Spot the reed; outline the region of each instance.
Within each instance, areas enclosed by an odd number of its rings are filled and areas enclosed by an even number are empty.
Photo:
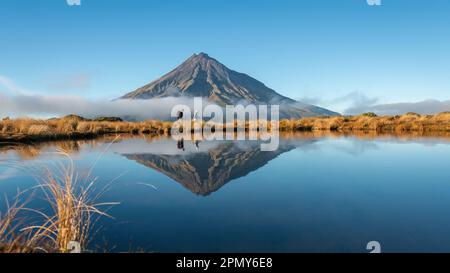
[[[20,253],[29,252],[29,249],[25,246],[27,245],[26,241],[25,236],[20,230],[22,222],[19,216],[19,213],[23,207],[23,205],[19,205],[19,199],[17,199],[13,204],[9,204],[6,200],[6,211],[3,213],[0,212],[0,253]]]
[[[8,206],[8,210],[0,219],[0,252],[37,252],[68,253],[72,251],[71,247],[73,243],[80,246],[81,250],[85,250],[94,232],[92,227],[100,217],[111,217],[102,208],[108,208],[118,203],[102,203],[96,202],[107,188],[103,187],[100,191],[95,187],[97,179],[89,179],[90,174],[83,180],[76,172],[74,163],[67,152],[61,150],[57,153],[66,159],[64,163],[59,164],[56,169],[45,168],[44,174],[36,175],[39,184],[35,189],[41,190],[50,209],[48,213],[35,209],[27,208],[17,202],[12,206]],[[25,225],[31,222],[30,218],[19,217],[19,212],[27,212],[27,215],[35,213],[40,219],[39,224]]]

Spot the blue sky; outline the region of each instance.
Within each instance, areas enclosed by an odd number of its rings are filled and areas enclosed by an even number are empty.
[[[232,69],[249,74],[284,95],[297,99],[302,99],[339,110],[347,103],[370,102],[384,103],[399,102],[414,102],[429,99],[450,100],[450,0],[382,0],[382,6],[369,6],[365,0],[298,0],[294,1],[244,0],[178,0],[83,0],[80,7],[68,6],[65,0],[2,0],[0,4],[0,77],[33,92],[45,94],[74,94],[93,99],[112,99],[143,85],[169,71],[194,53],[206,52]]]

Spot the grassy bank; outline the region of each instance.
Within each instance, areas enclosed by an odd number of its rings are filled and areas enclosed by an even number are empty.
[[[413,113],[409,113],[404,115],[390,116],[378,116],[372,113],[368,113],[356,116],[326,117],[321,117],[307,118],[296,120],[284,120],[280,121],[280,131],[310,131],[323,130],[349,132],[354,131],[372,131],[381,133],[386,132],[450,132],[450,112],[446,112],[434,115],[421,115]]]
[[[169,134],[172,123],[151,120],[140,122],[125,122],[120,120],[112,121],[107,119],[93,120],[88,120],[81,117],[71,115],[60,119],[43,120],[29,119],[5,119],[0,122],[0,141],[7,142],[20,142],[46,140],[55,140],[74,139],[93,138],[104,135],[117,133],[124,134]]]
[[[117,119],[105,118],[97,120],[88,120],[74,115],[63,118],[48,120],[20,119],[5,119],[0,122],[0,142],[20,142],[46,140],[54,140],[73,139],[92,138],[109,134],[137,134],[158,135],[169,134],[173,123],[153,120],[138,122],[128,122]],[[280,120],[280,130],[284,132],[309,131],[320,131],[318,130],[349,132],[356,131],[393,132],[450,132],[450,112],[433,115],[420,115],[413,113],[397,116],[377,116],[371,113],[355,116],[327,117],[315,117],[291,120]],[[251,125],[251,121],[245,124],[247,130]],[[224,127],[237,127],[232,124]]]

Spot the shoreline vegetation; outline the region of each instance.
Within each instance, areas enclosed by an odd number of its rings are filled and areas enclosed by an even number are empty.
[[[20,143],[54,140],[90,139],[111,134],[156,135],[170,135],[173,122],[153,120],[135,122],[124,121],[119,118],[110,117],[100,118],[93,120],[74,115],[70,115],[65,117],[46,120],[29,119],[25,118],[19,119],[13,119],[5,118],[0,121],[0,145],[13,142]],[[279,125],[280,132],[304,132],[325,131],[349,133],[355,132],[400,133],[407,132],[436,133],[445,133],[450,132],[450,111],[434,115],[421,115],[414,113],[395,116],[378,116],[373,113],[366,113],[358,116],[314,117],[286,120],[280,120]],[[251,128],[260,128],[257,121],[247,121],[244,127],[247,131]],[[233,124],[225,124],[221,129],[225,130],[231,127],[237,130],[237,122]],[[268,130],[272,126],[268,122]]]

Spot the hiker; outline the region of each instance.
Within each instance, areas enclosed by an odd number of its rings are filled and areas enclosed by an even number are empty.
[[[195,143],[196,150],[199,150],[199,146],[200,142],[199,140],[196,140]]]
[[[184,144],[184,140],[183,138],[177,142],[177,148],[181,150],[185,151]]]
[[[179,120],[183,119],[184,114],[183,111],[179,111],[178,113],[178,117],[177,120]]]

